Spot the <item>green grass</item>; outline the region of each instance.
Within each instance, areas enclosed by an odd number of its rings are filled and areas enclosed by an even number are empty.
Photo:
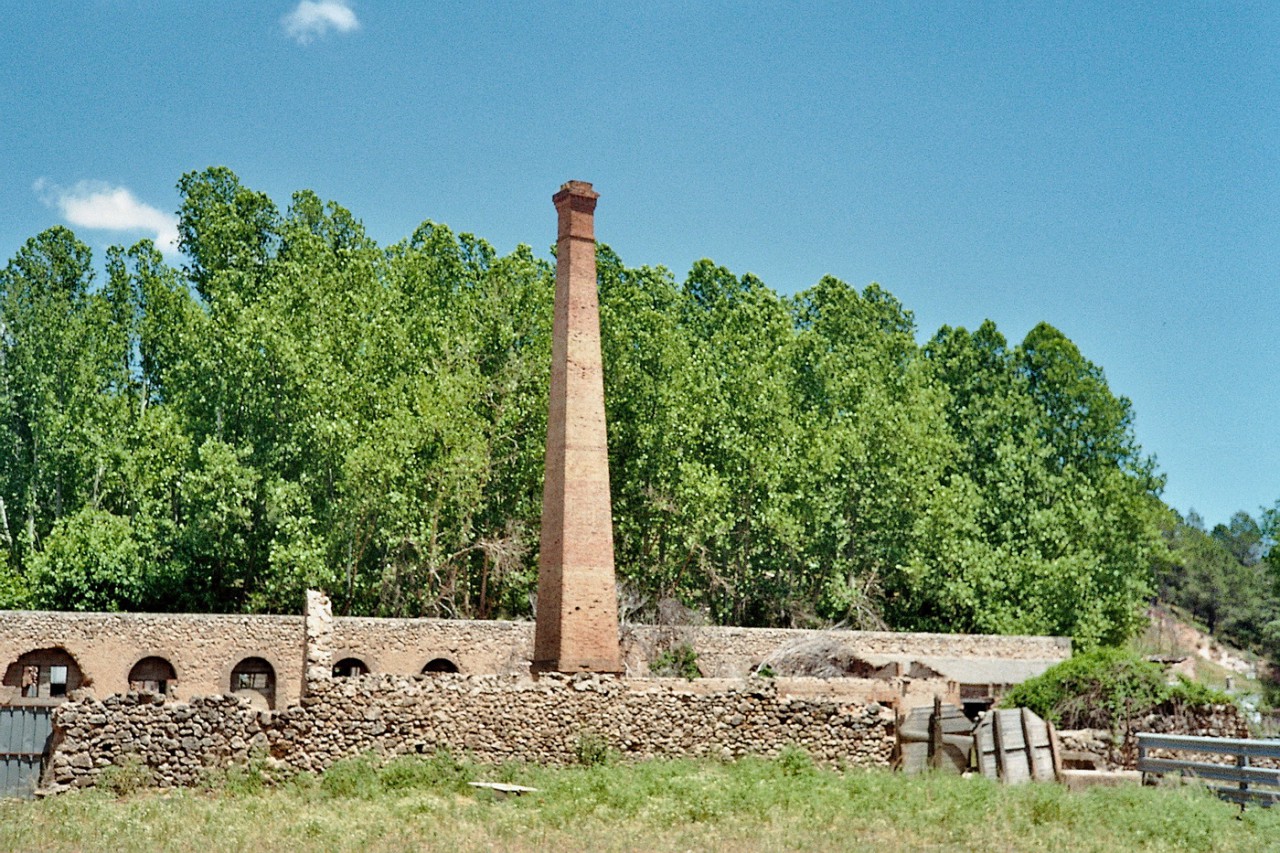
[[[205,789],[114,795],[105,791],[80,792],[36,802],[0,802],[0,850],[246,850],[707,850],[903,850],[1098,851],[1131,850],[1258,851],[1280,845],[1280,809],[1241,811],[1195,788],[1125,788],[1070,792],[1052,783],[1005,788],[985,780],[943,776],[907,777],[885,771],[832,771],[814,767],[803,754],[793,750],[775,761],[661,761],[555,769],[530,766],[484,767],[442,756],[398,760],[382,768],[367,759],[344,762],[320,777],[303,776],[270,788],[247,783],[244,774],[212,782]],[[515,782],[540,789],[537,793],[502,800],[465,784],[478,779]]]

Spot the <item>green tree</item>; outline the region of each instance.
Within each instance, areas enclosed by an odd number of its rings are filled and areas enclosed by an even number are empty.
[[[148,242],[108,251],[103,287],[95,289],[89,250],[62,228],[29,240],[0,277],[0,601],[76,607],[294,611],[306,587],[326,588],[341,612],[396,615],[527,616],[535,579],[554,280],[551,267],[524,245],[502,258],[484,240],[429,222],[386,250],[374,244],[352,212],[303,190],[283,212],[223,167],[183,175],[179,231],[187,264],[174,270]],[[653,606],[674,598],[723,622],[758,625],[844,624],[947,630],[1071,633],[1084,645],[1117,640],[1135,628],[1153,559],[1185,587],[1189,550],[1162,545],[1158,478],[1133,439],[1131,407],[1065,336],[1043,323],[1013,348],[989,322],[973,333],[945,327],[922,349],[909,310],[876,284],[861,291],[830,277],[788,299],[755,278],[700,260],[680,283],[663,267],[630,269],[603,244],[597,254],[619,576]],[[1205,541],[1254,561],[1253,574],[1231,574],[1242,596],[1269,570],[1260,531],[1237,519]],[[1267,622],[1241,608],[1240,632]]]
[[[119,310],[115,291],[93,291],[90,251],[68,230],[58,226],[28,241],[0,274],[0,432],[5,450],[0,457],[0,545],[8,549],[20,574],[27,570],[29,561],[58,520],[86,506],[99,507],[119,454],[120,411],[115,397],[128,382],[128,333],[113,333],[113,314]]]
[[[914,341],[914,319],[894,297],[874,284],[861,292],[828,276],[792,301],[798,342],[794,352],[795,404],[804,425],[803,451],[797,467],[810,587],[804,591],[816,604],[816,615],[870,628],[915,611],[919,602],[909,565],[927,558],[921,527],[946,499],[938,483],[955,448],[945,417],[946,398]]]
[[[1159,542],[1153,498],[1161,484],[1133,438],[1129,403],[1112,395],[1101,374],[1061,333],[1042,323],[1013,351],[989,321],[974,334],[944,327],[925,349],[955,399],[950,411],[951,426],[963,446],[947,481],[960,497],[957,505],[976,514],[950,522],[948,529],[970,540],[965,546],[953,545],[958,567],[927,588],[945,591],[936,605],[944,623],[970,623],[972,630],[1070,634],[1083,646],[1120,641],[1140,627],[1152,552]]]
[[[60,519],[55,524],[42,549],[31,557],[32,604],[39,608],[96,611],[136,610],[146,602],[145,560],[127,519],[102,510],[86,507]]]

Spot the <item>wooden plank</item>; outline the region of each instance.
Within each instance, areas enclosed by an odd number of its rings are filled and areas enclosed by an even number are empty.
[[[468,784],[473,787],[492,790],[499,793],[520,795],[526,793],[538,792],[538,789],[509,783],[485,782],[469,782]]]
[[[992,719],[988,714],[974,732],[975,746],[978,758],[979,771],[984,777],[995,780],[999,778],[998,770],[993,741],[994,736]]]
[[[1060,768],[1060,760],[1057,756],[1053,730],[1046,722],[1031,712],[1020,709],[1002,709],[989,712],[984,715],[972,734],[978,769],[984,776],[1012,785],[1035,780],[1051,780],[1057,778]]]
[[[1041,768],[1037,766],[1035,751],[1035,740],[1033,736],[1029,709],[1023,708],[1020,715],[1020,720],[1024,741],[1027,745],[1029,774],[1032,780],[1042,779]]]
[[[1021,715],[1019,709],[1006,709],[996,713],[1001,732],[1000,751],[1003,763],[1003,781],[1009,784],[1020,784],[1031,780],[1029,758],[1021,723]]]
[[[996,711],[992,716],[992,740],[994,748],[997,777],[1000,781],[1006,781],[1005,757],[1003,743],[1003,729],[1000,711]]]
[[[933,769],[941,769],[943,760],[942,747],[942,720],[943,714],[941,696],[934,695],[933,710],[929,722],[929,766]]]
[[[1052,723],[1045,721],[1049,734],[1050,748],[1055,779],[1062,780],[1062,750],[1060,741],[1057,734],[1056,728]]]
[[[906,773],[913,774],[924,772],[928,765],[928,743],[924,741],[916,741],[912,742],[905,742],[900,744],[901,770]]]
[[[1003,781],[1007,784],[1020,784],[1032,781],[1025,751],[1019,750],[1006,753],[1004,757],[1004,767],[1005,775]]]
[[[1002,737],[1006,752],[1013,751],[1024,751],[1027,745],[1024,737],[1020,709],[1005,709],[998,712],[1001,718]]]
[[[962,774],[968,769],[969,759],[969,744],[961,745],[945,743],[936,755],[940,756],[937,765],[948,772]]]
[[[1048,781],[1056,778],[1053,750],[1048,724],[1042,719],[1025,707],[1022,714],[1024,734],[1029,748],[1029,761],[1034,779]]]
[[[919,707],[910,710],[904,718],[902,723],[899,727],[899,741],[927,741],[929,734],[929,720],[932,712],[926,707]]]

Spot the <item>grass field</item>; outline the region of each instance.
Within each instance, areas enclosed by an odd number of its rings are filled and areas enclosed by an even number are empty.
[[[41,801],[0,803],[0,850],[68,850],[466,850],[918,850],[1101,851],[1132,850],[1256,851],[1280,849],[1280,809],[1241,811],[1193,787],[1100,789],[1074,794],[1053,783],[1006,788],[983,780],[944,776],[908,777],[885,771],[833,771],[814,768],[803,753],[793,752],[773,761],[662,761],[553,769],[530,766],[482,767],[445,756],[397,760],[382,768],[366,760],[345,761],[320,777],[302,776],[274,786],[262,785],[259,774],[240,772],[211,780],[204,789],[160,792],[132,790],[144,779],[127,768],[113,778],[113,788],[65,795]],[[474,780],[514,782],[538,788],[537,793],[503,799],[465,784]]]

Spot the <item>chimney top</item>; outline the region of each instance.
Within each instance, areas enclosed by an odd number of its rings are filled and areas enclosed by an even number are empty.
[[[557,240],[568,238],[579,238],[594,241],[594,212],[599,195],[588,181],[567,181],[552,198],[559,215]]]
[[[561,198],[572,196],[594,199],[599,198],[599,193],[594,192],[591,182],[572,180],[563,184],[552,200],[558,203]]]

